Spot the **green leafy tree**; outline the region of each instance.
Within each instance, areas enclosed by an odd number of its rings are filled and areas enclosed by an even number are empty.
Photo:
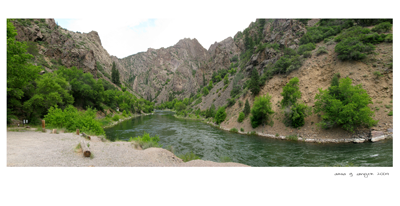
[[[208,95],[209,93],[209,91],[207,87],[204,87],[203,89],[203,93],[204,95]]]
[[[296,77],[295,77],[291,79],[285,87],[283,87],[283,92],[280,94],[283,96],[283,100],[281,102],[282,107],[289,106],[290,106],[297,102],[298,99],[301,98],[301,93],[299,89],[299,79]]]
[[[253,69],[251,77],[251,79],[250,83],[249,88],[253,94],[253,95],[257,95],[260,91],[259,75],[256,69]]]
[[[217,124],[219,124],[224,121],[227,115],[225,111],[225,107],[220,107],[217,111],[217,112],[215,116],[215,120]]]
[[[370,43],[368,43],[364,44],[358,37],[351,37],[345,39],[338,43],[335,47],[335,52],[339,53],[338,58],[342,60],[359,60],[365,58],[367,54],[368,54],[375,50],[375,46]]]
[[[240,112],[238,118],[238,122],[243,122],[244,118],[245,118],[245,114],[242,112]]]
[[[229,84],[228,74],[226,74],[224,78],[224,85],[225,85]]]
[[[268,93],[267,95],[259,97],[256,97],[252,108],[251,111],[252,116],[250,118],[252,127],[255,128],[262,124],[267,124],[270,119],[270,116],[275,113],[272,109],[271,97]]]
[[[206,116],[205,114],[206,118],[211,117],[215,117],[215,113],[216,115],[215,111],[216,109],[214,104],[213,103],[207,111],[206,112]]]
[[[209,81],[208,90],[211,90],[213,87],[214,86],[212,81],[211,80]]]
[[[283,92],[280,94],[283,96],[283,100],[281,102],[282,109],[284,110],[284,116],[285,114],[284,122],[286,126],[291,126],[295,128],[305,125],[303,124],[305,123],[304,118],[311,114],[311,108],[306,105],[303,103],[299,103],[298,101],[301,97],[301,93],[299,89],[299,80],[297,77],[293,77],[288,83],[284,88],[283,86]]]
[[[70,85],[64,78],[53,73],[47,73],[37,80],[37,87],[34,96],[24,103],[24,107],[25,111],[29,114],[37,114],[41,116],[52,106],[58,105],[60,106],[64,106],[74,103],[74,98],[69,92]]]
[[[245,115],[245,117],[246,115],[247,117],[250,112],[250,107],[249,102],[247,99],[245,105],[243,112]]]
[[[9,19],[7,19],[7,121],[9,121],[11,116],[16,113],[16,111],[21,109],[22,105],[21,98],[24,97],[24,88],[29,84],[35,80],[39,75],[40,67],[32,65],[29,61],[33,56],[27,53],[27,47],[25,43],[19,42],[15,39],[17,33],[15,28]]]
[[[347,77],[339,80],[339,86],[331,86],[332,90],[337,91],[339,95],[333,95],[327,90],[319,89],[319,93],[316,94],[315,98],[316,100],[314,109],[315,113],[322,113],[322,121],[318,124],[323,128],[331,128],[337,125],[348,131],[353,132],[356,127],[361,126],[370,127],[377,124],[378,120],[373,120],[374,112],[367,106],[372,103],[371,97],[367,93],[362,87],[361,85],[352,86],[352,80]]]

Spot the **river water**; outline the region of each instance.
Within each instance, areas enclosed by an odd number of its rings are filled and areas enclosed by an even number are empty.
[[[204,160],[219,162],[222,157],[229,157],[231,161],[253,166],[305,167],[334,166],[345,165],[367,167],[393,167],[393,139],[372,143],[371,142],[358,144],[348,143],[332,143],[324,144],[272,139],[263,137],[236,134],[221,130],[199,121],[178,119],[173,116],[174,112],[156,110],[154,115],[142,116],[131,119],[121,123],[113,127],[105,129],[107,138],[113,141],[117,137],[121,140],[127,140],[131,137],[136,137],[146,132],[152,136],[159,135],[160,139],[160,144],[165,148],[170,145],[174,148],[175,154],[183,154],[189,152],[193,152]]]

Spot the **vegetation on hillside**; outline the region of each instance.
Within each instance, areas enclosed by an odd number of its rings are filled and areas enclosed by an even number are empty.
[[[60,62],[54,61],[58,66],[54,72],[39,75],[40,67],[35,66],[31,63],[33,56],[28,53],[27,44],[23,42],[19,42],[14,39],[17,33],[15,28],[9,19],[7,22],[7,121],[9,124],[12,118],[16,119],[21,118],[27,119],[32,124],[40,124],[39,120],[44,118],[49,125],[60,127],[66,127],[68,131],[77,128],[85,132],[92,132],[98,134],[105,134],[101,128],[102,122],[108,122],[101,120],[95,120],[97,110],[104,111],[108,109],[116,110],[117,106],[125,115],[133,113],[139,113],[143,112],[148,113],[153,111],[154,104],[144,99],[139,99],[127,91],[119,91],[108,82],[100,79],[94,79],[92,74],[86,73],[76,67],[68,68],[63,67]],[[29,52],[35,54],[39,60],[40,55],[36,51],[34,44],[29,43],[30,47]],[[79,112],[71,105],[86,109],[86,112]],[[111,115],[106,116],[111,120]]]

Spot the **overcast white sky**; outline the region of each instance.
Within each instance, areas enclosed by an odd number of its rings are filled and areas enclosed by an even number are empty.
[[[180,39],[187,38],[196,38],[205,49],[208,49],[215,41],[219,42],[230,36],[232,37],[239,31],[243,31],[250,23],[255,21],[256,18],[242,17],[239,19],[223,19],[215,18],[204,19],[200,18],[160,19],[141,19],[137,18],[127,19],[126,18],[122,21],[108,18],[102,19],[97,18],[89,19],[54,19],[60,26],[71,31],[78,31],[87,33],[93,30],[98,32],[103,46],[107,50],[109,54],[122,58],[136,53],[145,51],[149,48],[160,49],[158,48],[172,46],[177,43]]]

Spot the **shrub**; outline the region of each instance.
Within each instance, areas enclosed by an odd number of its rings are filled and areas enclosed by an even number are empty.
[[[119,121],[120,117],[118,114],[115,114],[112,118],[113,121]]]
[[[203,93],[204,95],[208,95],[209,93],[209,91],[207,87],[204,87],[203,89]]]
[[[383,76],[379,71],[375,71],[373,74],[378,78],[382,76]]]
[[[220,107],[217,111],[217,112],[215,116],[215,120],[217,124],[219,124],[224,121],[227,115],[225,111],[225,107]]]
[[[372,27],[371,31],[380,33],[385,32],[387,32],[391,30],[392,28],[392,24],[388,22],[383,22],[377,25],[373,28]]]
[[[179,159],[180,158],[185,162],[187,162],[193,160],[200,159],[200,157],[196,155],[192,152],[187,152],[189,153],[178,155]]]
[[[234,133],[238,133],[238,129],[234,128],[230,129],[229,131]]]
[[[386,42],[390,42],[388,43],[393,42],[393,34],[389,34],[385,37],[384,41]]]
[[[304,118],[311,114],[311,108],[304,104],[296,102],[301,98],[301,93],[298,86],[299,84],[299,80],[297,77],[293,77],[283,89],[283,92],[280,94],[283,96],[283,100],[281,102],[282,109],[284,110],[284,116],[285,114],[284,122],[286,126],[291,126],[295,128],[303,126],[305,122],[304,123]]]
[[[299,140],[298,139],[297,135],[289,135],[285,137],[287,140],[295,141]]]
[[[241,122],[239,123],[243,122],[244,118],[245,118],[245,114],[242,112],[241,111],[238,118],[238,122]]]
[[[244,129],[242,128],[239,129],[241,130],[239,131],[244,132]]]
[[[338,58],[342,60],[357,60],[362,59],[366,57],[366,54],[371,53],[375,48],[376,47],[369,43],[365,44],[358,39],[359,38],[352,37],[344,40],[338,43],[335,47],[335,52],[339,53]]]
[[[312,56],[312,52],[311,51],[307,51],[303,53],[303,57],[306,58],[308,58]]]
[[[302,45],[297,49],[297,53],[300,55],[304,54],[304,52],[311,51],[315,49],[316,48],[315,44],[310,42],[310,43]]]
[[[318,113],[322,112],[322,121],[317,124],[326,129],[334,127],[336,125],[340,126],[345,130],[353,132],[357,126],[365,126],[370,127],[377,124],[378,121],[373,119],[374,113],[367,104],[372,104],[371,98],[361,85],[352,86],[352,80],[348,77],[339,80],[339,86],[331,86],[331,88],[327,90],[319,89],[319,93],[316,94],[315,99],[316,99],[314,111]],[[330,91],[334,91],[338,94],[333,96]]]
[[[160,140],[158,135],[151,137],[148,133],[144,132],[143,136],[139,136],[134,138],[131,137],[129,140],[129,142],[136,141],[134,142],[138,143],[141,148],[144,149],[152,147],[161,147],[163,146],[158,144],[159,140]]]
[[[250,135],[256,135],[258,134],[254,131],[252,131],[251,130]]]
[[[224,78],[224,85],[228,85],[229,81],[228,78],[228,74],[226,74]]]
[[[251,120],[251,124],[253,128],[255,128],[259,126],[260,124],[264,124],[267,123],[270,118],[270,114],[271,115],[275,113],[272,111],[271,97],[268,93],[266,96],[256,97],[253,107],[251,110],[251,115],[252,113]]]
[[[388,116],[393,116],[393,111],[390,111],[388,114]]]
[[[316,53],[318,55],[324,54],[329,52],[327,50],[326,47],[322,46],[320,47],[319,47]]]
[[[227,99],[228,103],[227,104],[228,107],[233,106],[236,102],[237,101],[233,98]]]
[[[60,128],[65,127],[67,131],[76,131],[76,129],[79,129],[83,132],[89,133],[93,133],[99,135],[105,134],[100,122],[96,118],[96,110],[89,107],[85,112],[81,112],[71,105],[70,105],[63,111],[56,106],[52,107],[48,110],[48,114],[44,116],[47,124],[51,126],[59,127]]]

